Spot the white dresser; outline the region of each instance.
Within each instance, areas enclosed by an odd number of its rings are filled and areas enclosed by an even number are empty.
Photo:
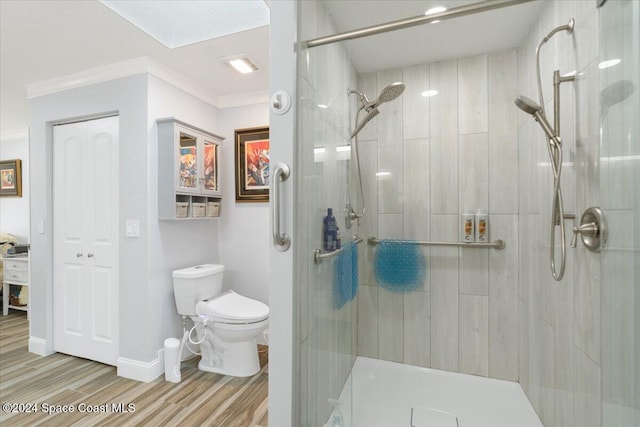
[[[28,311],[28,304],[24,306],[9,305],[10,288],[12,285],[23,286],[29,286],[29,260],[28,256],[20,256],[10,257],[4,256],[3,259],[3,315],[8,315],[8,308],[25,311]]]

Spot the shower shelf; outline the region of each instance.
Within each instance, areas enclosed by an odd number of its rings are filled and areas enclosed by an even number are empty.
[[[501,250],[506,247],[506,243],[503,240],[499,239],[492,242],[484,243],[472,243],[450,242],[436,242],[422,241],[400,240],[394,242],[400,243],[413,244],[425,246],[448,246],[452,247],[475,248],[492,248],[497,250]],[[378,244],[380,240],[374,237],[368,238],[368,244],[373,246]]]
[[[328,252],[323,252],[322,250],[318,249],[313,250],[314,257],[314,261],[316,265],[320,265],[323,259],[332,257],[337,255],[343,251],[344,247],[334,251]],[[363,242],[362,238],[355,236],[353,237],[352,242],[357,245]]]

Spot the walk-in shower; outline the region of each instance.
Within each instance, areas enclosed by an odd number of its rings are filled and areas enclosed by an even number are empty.
[[[573,33],[575,23],[574,19],[570,19],[568,24],[556,27],[538,44],[536,51],[536,60],[537,82],[540,105],[525,96],[518,96],[515,101],[516,106],[526,113],[532,115],[542,128],[548,139],[547,147],[554,179],[553,200],[550,227],[550,266],[553,278],[559,282],[564,276],[566,264],[566,250],[565,219],[574,219],[575,215],[565,215],[564,210],[561,183],[561,177],[563,158],[562,142],[560,136],[560,83],[575,81],[575,75],[560,76],[559,70],[555,70],[553,79],[554,89],[554,123],[553,128],[547,120],[544,109],[544,97],[541,79],[540,66],[540,49],[546,43],[558,32],[565,31],[569,34]],[[560,235],[561,256],[559,269],[556,268],[555,249],[555,237],[556,227],[560,228]]]
[[[395,82],[382,89],[377,98],[370,100],[365,94],[353,89],[348,89],[348,95],[354,94],[358,95],[360,104],[355,117],[355,127],[351,135],[351,140],[355,141],[353,143],[358,175],[358,182],[360,197],[362,204],[360,213],[356,212],[350,203],[346,205],[345,224],[348,229],[351,228],[353,221],[357,221],[365,215],[365,204],[360,163],[358,149],[358,135],[371,120],[380,113],[378,108],[381,104],[392,101],[399,97],[405,91],[405,84],[399,82]],[[364,110],[367,114],[360,123],[359,121],[359,113]]]

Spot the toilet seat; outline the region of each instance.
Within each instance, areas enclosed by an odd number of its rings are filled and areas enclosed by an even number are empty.
[[[242,324],[260,322],[268,318],[269,314],[269,307],[265,304],[261,302],[238,294],[232,291],[228,292],[209,300],[199,301],[196,306],[196,314],[206,316],[212,320],[218,322],[234,324]]]

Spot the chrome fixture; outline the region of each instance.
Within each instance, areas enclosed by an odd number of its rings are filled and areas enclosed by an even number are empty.
[[[375,108],[370,111],[367,114],[363,120],[357,126],[354,130],[351,135],[351,139],[355,138],[358,134],[365,126],[369,121],[379,114],[379,109]]]
[[[354,140],[354,148],[358,178],[359,187],[362,204],[362,209],[359,214],[355,211],[350,203],[346,204],[345,215],[345,224],[347,229],[351,228],[353,221],[357,221],[365,215],[365,203],[363,190],[358,148],[358,134],[371,120],[380,113],[378,107],[382,104],[397,99],[404,91],[406,86],[400,82],[396,82],[384,87],[378,96],[372,101],[364,94],[356,90],[347,89],[347,95],[355,94],[359,97],[360,105],[356,113],[355,122],[355,128],[351,135],[351,139]],[[361,122],[358,121],[361,110],[365,110],[367,114]]]
[[[516,106],[526,113],[532,115],[542,128],[548,139],[547,147],[554,178],[553,200],[550,226],[551,230],[550,237],[550,265],[553,278],[559,282],[564,276],[566,261],[566,241],[564,220],[569,219],[574,219],[576,215],[564,213],[561,185],[562,157],[562,141],[560,137],[560,83],[575,81],[575,75],[561,77],[559,70],[555,70],[553,74],[554,100],[554,123],[552,127],[546,117],[544,109],[544,99],[540,71],[540,50],[543,44],[547,43],[554,34],[564,31],[571,35],[575,25],[573,17],[566,25],[558,26],[548,33],[539,44],[536,49],[536,63],[539,104],[524,96],[518,96],[515,101]],[[555,263],[555,232],[558,225],[560,229],[561,260],[558,272]]]
[[[489,1],[478,2],[454,8],[438,13],[417,16],[377,25],[349,31],[333,35],[318,38],[302,42],[302,48],[310,48],[343,41],[370,36],[420,25],[431,23],[435,21],[454,18],[501,8],[526,3],[534,0],[487,0]]]
[[[577,245],[577,240],[579,234],[584,244],[584,246],[592,252],[599,252],[606,242],[608,230],[606,220],[600,208],[596,207],[590,207],[582,215],[580,226],[573,227],[573,238],[570,246],[574,249]]]
[[[502,250],[506,248],[506,244],[502,239],[498,239],[492,242],[482,243],[447,242],[435,241],[426,241],[398,240],[397,242],[401,244],[410,244],[424,246],[446,246],[451,247],[472,248],[476,249],[483,248],[488,249],[492,248],[498,250]],[[375,237],[370,237],[368,240],[368,244],[372,246],[376,245],[381,241]]]
[[[313,249],[314,259],[314,263],[319,266],[324,258],[330,258],[339,254],[344,250],[344,246],[339,249],[329,252],[324,252],[319,249]],[[363,242],[363,239],[357,236],[352,236],[352,242],[357,245]]]
[[[273,244],[276,250],[283,252],[288,250],[291,244],[291,240],[288,234],[280,232],[280,206],[279,191],[280,183],[288,179],[290,172],[290,168],[284,163],[278,163],[274,169],[273,176],[271,183],[270,193],[272,198],[271,204],[272,212],[271,216],[272,220]]]

